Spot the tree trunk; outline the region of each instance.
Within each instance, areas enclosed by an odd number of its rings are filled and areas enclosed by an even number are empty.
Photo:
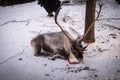
[[[95,22],[95,12],[96,4],[96,0],[86,0],[86,10],[85,23],[85,28],[84,35],[85,33],[92,23],[92,22]],[[95,42],[95,38],[94,25],[92,27],[86,36],[84,40],[85,42],[90,43]],[[96,23],[94,23],[94,24],[95,24]]]

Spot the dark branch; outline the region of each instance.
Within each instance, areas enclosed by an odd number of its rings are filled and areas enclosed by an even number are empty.
[[[103,24],[111,28],[115,29],[120,30],[120,28],[109,24]]]
[[[96,12],[98,13],[96,18],[95,21],[99,18],[100,14],[102,9],[103,3],[99,3],[99,11]]]
[[[101,18],[97,20],[120,20],[120,18],[103,18],[101,19]]]
[[[0,66],[1,65],[10,60],[13,58],[17,57],[18,56],[19,56],[24,53],[24,49],[23,48],[22,52],[16,54],[8,58],[2,62],[0,62]]]

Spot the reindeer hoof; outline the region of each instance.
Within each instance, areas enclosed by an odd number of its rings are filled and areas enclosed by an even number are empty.
[[[52,57],[48,57],[49,60],[54,60],[56,59]]]

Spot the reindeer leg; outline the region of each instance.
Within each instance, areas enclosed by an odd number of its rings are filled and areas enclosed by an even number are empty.
[[[48,59],[50,60],[54,60],[56,59],[52,56],[49,56]]]
[[[41,52],[40,54],[41,50],[41,47],[36,45],[34,48],[34,56],[40,56]]]
[[[53,55],[47,59],[51,60],[55,60],[57,58],[65,59],[65,57],[59,54],[55,54]]]
[[[66,55],[66,51],[63,49],[56,49],[49,59],[51,60],[55,60],[56,58],[67,59],[68,59],[68,55]]]

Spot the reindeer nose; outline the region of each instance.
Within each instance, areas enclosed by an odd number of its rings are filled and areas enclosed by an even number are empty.
[[[69,64],[78,64],[79,62],[79,61],[71,52],[68,59]]]

